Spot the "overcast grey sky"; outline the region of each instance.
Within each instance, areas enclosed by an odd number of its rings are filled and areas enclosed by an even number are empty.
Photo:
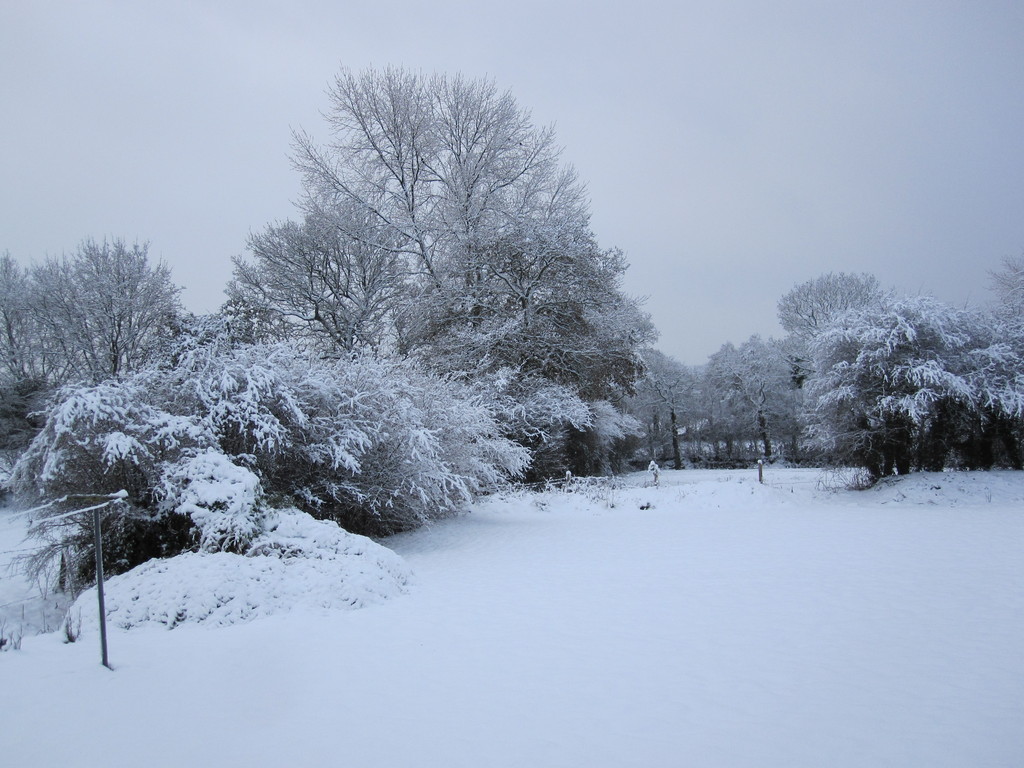
[[[725,341],[741,342],[753,333],[779,335],[774,304],[793,285],[830,270],[871,271],[886,285],[959,304],[989,301],[987,271],[1024,252],[1024,4],[1020,0],[805,2],[562,2],[558,0],[390,2],[193,2],[1,0],[0,16],[0,247],[25,263],[72,250],[84,237],[150,240],[151,254],[170,263],[188,309],[214,311],[249,232],[293,215],[300,181],[288,162],[293,127],[321,133],[326,86],[338,68],[394,65],[491,77],[543,124],[554,123],[566,158],[589,184],[595,231],[602,245],[622,247],[630,259],[626,290],[643,296],[661,334],[660,348],[687,363],[701,363]]]

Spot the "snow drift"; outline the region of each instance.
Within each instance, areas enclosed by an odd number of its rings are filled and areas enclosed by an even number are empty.
[[[318,521],[294,509],[273,512],[267,531],[255,539],[245,555],[225,552],[192,552],[165,559],[152,560],[109,580],[104,587],[108,623],[124,630],[153,623],[172,628],[189,623],[224,626],[297,609],[326,610],[356,608],[404,593],[412,573],[397,554],[365,537],[348,533],[332,522]],[[67,614],[73,631],[93,631],[98,623],[95,587],[82,592]]]

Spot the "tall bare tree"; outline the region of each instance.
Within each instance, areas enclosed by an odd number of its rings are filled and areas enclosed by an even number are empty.
[[[619,251],[600,249],[591,231],[585,189],[572,168],[562,163],[553,130],[535,126],[529,113],[491,81],[389,68],[359,72],[342,70],[329,91],[328,125],[331,139],[322,145],[304,133],[295,135],[295,163],[304,176],[304,212],[316,221],[329,221],[343,235],[377,253],[394,255],[392,278],[409,298],[403,313],[396,316],[395,337],[400,351],[413,352],[442,368],[465,373],[508,366],[570,386],[588,399],[606,399],[631,385],[641,371],[637,350],[653,338],[653,328],[636,301],[622,294],[621,279],[627,264]],[[266,252],[279,238],[254,239],[256,248]]]
[[[1003,260],[1001,268],[990,273],[992,287],[997,296],[998,302],[997,310],[1002,317],[1017,324],[1024,322],[1024,255],[1017,257],[1008,257]]]
[[[169,268],[163,263],[151,265],[148,259],[148,244],[127,245],[121,238],[99,243],[86,239],[71,257],[49,258],[31,270],[33,288],[29,307],[39,326],[45,353],[52,362],[55,382],[84,379],[93,382],[135,371],[158,355],[171,322],[179,311],[179,288],[172,283]]]
[[[830,272],[796,286],[778,301],[778,315],[780,323],[787,332],[806,340],[816,336],[843,312],[852,309],[878,305],[884,294],[876,277],[867,273],[855,274],[840,272]]]
[[[37,319],[31,311],[32,282],[29,272],[16,262],[8,252],[0,258],[0,314],[3,378],[8,381],[42,380],[46,378],[46,358],[42,353]]]
[[[342,70],[328,93],[330,104],[326,116],[332,139],[323,147],[305,133],[296,133],[294,161],[304,175],[306,212],[330,210],[341,200],[355,202],[377,220],[374,231],[392,234],[387,246],[409,258],[409,268],[440,282],[448,270],[464,271],[481,244],[495,239],[495,233],[541,211],[555,199],[564,200],[569,179],[577,207],[582,200],[582,188],[560,167],[552,129],[536,129],[529,115],[508,92],[500,92],[491,81],[443,75],[430,76],[395,68],[357,72]]]
[[[682,469],[682,455],[680,443],[680,430],[684,428],[681,422],[685,410],[692,407],[696,380],[692,370],[675,359],[655,349],[648,349],[644,351],[645,374],[638,387],[639,400],[648,411],[648,425],[652,459],[658,458],[657,449],[667,427],[671,443],[673,468]],[[662,415],[666,409],[668,413],[668,425],[663,424]]]
[[[410,286],[400,273],[397,256],[392,249],[379,245],[387,238],[386,234],[368,234],[368,222],[357,238],[350,234],[359,224],[348,218],[364,214],[350,205],[332,217],[308,215],[302,224],[291,222],[269,226],[262,232],[249,237],[250,258],[235,258],[235,276],[228,293],[232,298],[270,311],[313,341],[315,345],[327,352],[350,352],[360,349],[375,349],[392,340],[400,309],[399,302]]]

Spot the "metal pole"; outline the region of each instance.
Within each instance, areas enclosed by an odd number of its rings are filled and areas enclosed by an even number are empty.
[[[100,521],[100,508],[107,505],[99,505],[93,511],[97,583],[99,614],[99,621],[102,655],[102,664],[109,669],[106,630],[104,592],[103,564]]]

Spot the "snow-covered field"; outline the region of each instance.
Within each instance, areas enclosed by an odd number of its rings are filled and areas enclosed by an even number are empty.
[[[646,475],[628,476],[620,487],[509,496],[480,503],[471,514],[385,541],[413,572],[403,589],[355,610],[326,609],[308,601],[288,612],[253,611],[254,619],[227,627],[183,622],[171,632],[159,623],[109,631],[112,672],[100,666],[96,633],[87,627],[80,642],[66,645],[58,633],[24,638],[21,650],[0,654],[0,764],[14,766],[414,766],[423,768],[558,766],[1024,766],[1024,473],[926,474],[889,482],[867,492],[828,491],[818,470],[769,470],[763,487],[752,472],[664,472],[659,488],[645,487]],[[23,520],[0,515],[0,559],[22,547]],[[4,574],[0,605],[24,598],[31,585]],[[22,615],[18,604],[0,609],[10,628]],[[51,621],[37,600],[32,621]],[[258,588],[245,598],[259,603]]]

